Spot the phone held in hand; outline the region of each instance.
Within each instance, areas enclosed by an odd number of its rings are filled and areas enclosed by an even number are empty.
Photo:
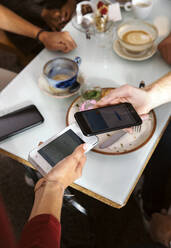
[[[136,126],[142,124],[142,120],[141,119],[133,107],[130,103],[121,103],[115,105],[107,106],[80,112],[76,112],[74,116],[84,135],[89,136],[95,135],[112,131],[127,128],[134,126]]]
[[[84,152],[87,152],[93,148],[97,143],[99,139],[95,136],[88,137],[84,136],[80,129],[76,123],[73,123],[73,124],[67,127],[62,131],[46,141],[42,144],[30,152],[29,155],[28,159],[33,165],[43,176],[49,172],[57,163],[72,153],[75,149],[75,148],[81,144],[86,143],[86,151]]]
[[[0,118],[0,141],[22,132],[28,129],[38,125],[42,123],[44,120],[43,116],[41,114],[35,105],[30,105],[18,109],[2,116]]]

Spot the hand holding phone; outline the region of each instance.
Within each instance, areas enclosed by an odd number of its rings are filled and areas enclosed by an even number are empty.
[[[82,173],[83,167],[86,161],[86,157],[84,153],[86,149],[85,148],[84,144],[78,146],[71,155],[67,156],[66,158],[61,161],[56,165],[50,171],[46,176],[46,179],[50,181],[55,181],[59,182],[61,186],[65,189],[66,188],[77,179],[82,175]]]
[[[128,128],[134,126],[140,125],[142,124],[142,120],[141,119],[133,107],[130,103],[121,103],[119,104],[113,105],[84,111],[80,112],[76,112],[74,116],[84,135],[88,136],[95,135],[103,133],[121,129]]]
[[[39,172],[43,175],[47,174],[57,163],[61,161],[68,156],[72,154],[76,147],[77,147],[81,144],[87,143],[86,144],[86,153],[90,150],[97,144],[98,140],[99,139],[95,136],[89,137],[84,136],[80,129],[76,123],[73,123],[73,124],[67,127],[62,131],[46,141],[42,144],[29,153],[29,155],[28,159]]]

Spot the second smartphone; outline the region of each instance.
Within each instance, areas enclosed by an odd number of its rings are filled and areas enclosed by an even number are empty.
[[[22,132],[28,129],[38,125],[42,123],[44,120],[43,116],[41,114],[35,105],[29,105],[11,112],[5,115],[0,117],[0,141]]]
[[[133,107],[130,103],[122,103],[118,104],[84,111],[80,112],[76,112],[74,116],[79,126],[84,134],[84,135],[89,136],[95,135],[112,131],[126,128],[139,125],[143,124],[141,119]]]
[[[39,146],[37,147],[29,153],[29,155],[28,159],[41,174],[44,175],[48,173],[56,164],[67,156],[71,154],[75,149],[75,148],[81,144],[86,143],[86,153],[90,150],[97,144],[98,140],[99,139],[95,136],[89,137],[85,137],[82,133],[79,127],[76,123],[73,123],[73,124],[67,127],[59,133],[49,139]]]

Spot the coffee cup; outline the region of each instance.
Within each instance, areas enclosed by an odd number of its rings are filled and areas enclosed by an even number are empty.
[[[150,49],[153,45],[158,36],[158,32],[155,26],[149,23],[139,20],[131,20],[122,24],[118,27],[117,32],[118,39],[122,47],[131,53],[139,53],[144,52],[148,49]]]
[[[43,75],[48,83],[51,91],[55,92],[56,93],[63,92],[67,92],[72,86],[75,82],[76,82],[79,69],[79,66],[81,62],[81,58],[79,57],[77,57],[73,60],[68,58],[62,57],[58,57],[54,59],[49,61],[44,65],[43,70]]]
[[[154,0],[132,0],[132,2],[129,2],[125,3],[124,8],[126,11],[130,11],[132,10],[135,17],[141,19],[145,19],[150,15],[153,5]]]

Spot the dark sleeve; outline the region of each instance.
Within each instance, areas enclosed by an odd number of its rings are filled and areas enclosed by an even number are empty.
[[[18,248],[48,248],[60,248],[60,247],[61,226],[58,220],[53,216],[48,214],[41,214],[31,219],[24,227]]]
[[[31,15],[34,19],[34,17],[38,18],[39,17],[40,19],[42,10],[43,9],[45,5],[45,1],[43,0],[14,0],[0,0],[0,4],[1,4],[13,11],[17,14],[24,18],[28,19],[28,18],[30,19]]]

